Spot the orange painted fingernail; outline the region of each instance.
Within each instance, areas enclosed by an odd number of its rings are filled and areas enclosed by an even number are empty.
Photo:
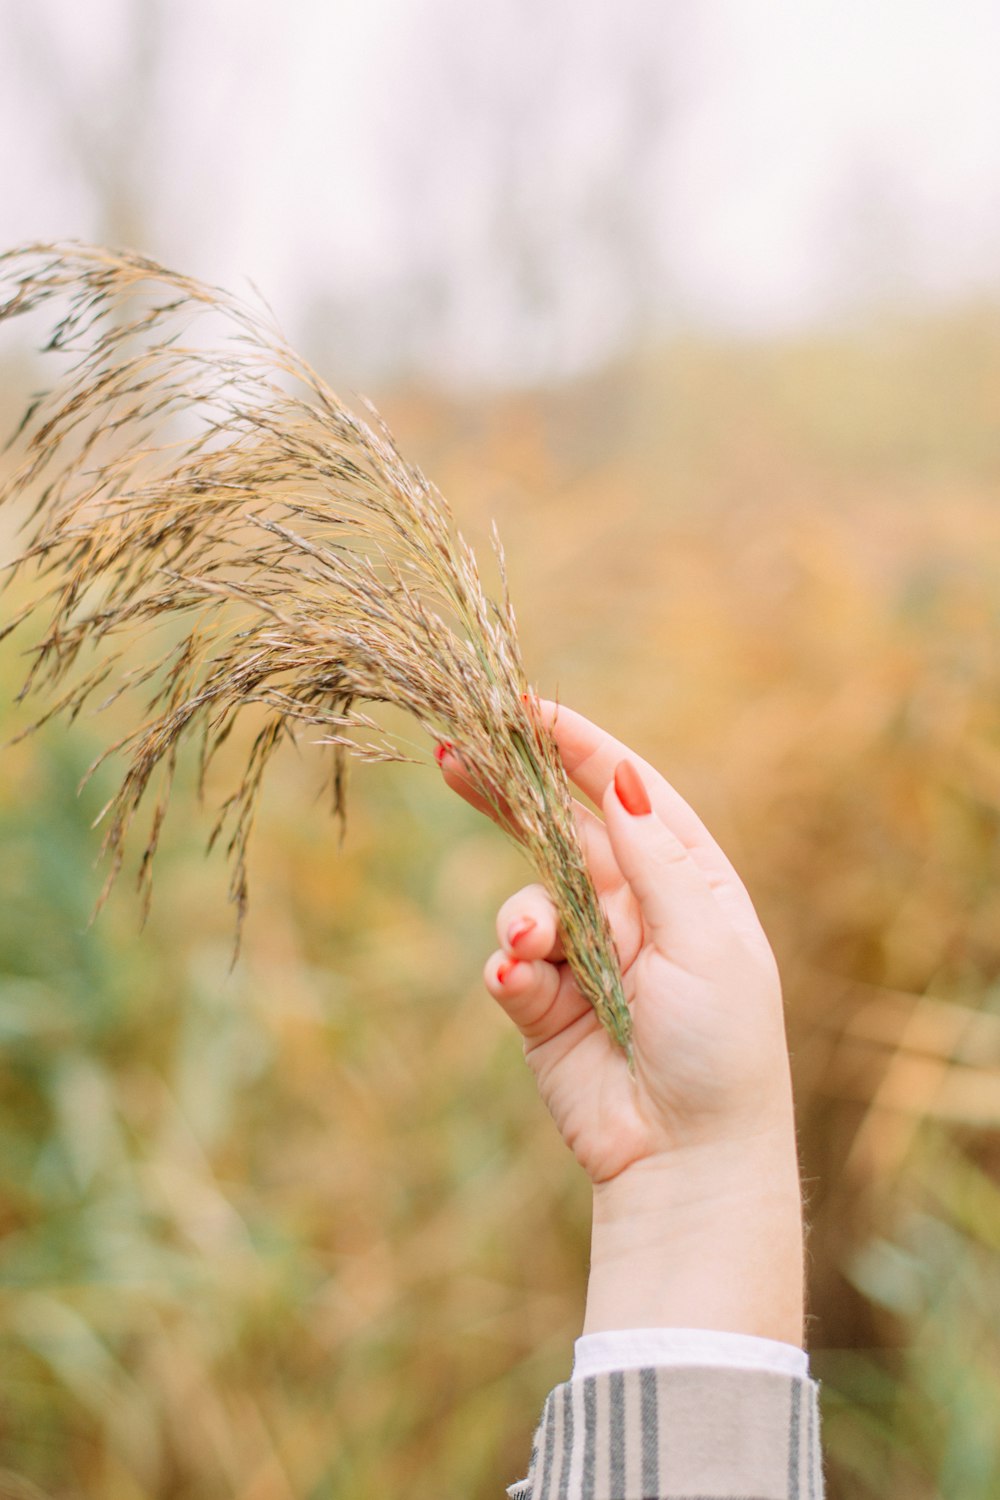
[[[529,917],[524,917],[510,924],[507,934],[507,945],[512,948],[531,932],[537,926],[536,919]]]
[[[443,740],[435,747],[434,756],[437,763],[440,767],[446,755],[454,749],[453,741],[448,740]]]
[[[516,964],[516,960],[508,959],[504,959],[498,966],[496,975],[497,981],[500,985],[504,985],[509,978],[512,971]]]
[[[622,760],[615,769],[614,778],[615,789],[619,800],[627,812],[634,816],[644,816],[650,814],[652,809],[648,794],[636,767],[629,760]]]

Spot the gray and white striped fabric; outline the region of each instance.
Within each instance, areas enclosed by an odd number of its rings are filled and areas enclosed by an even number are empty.
[[[818,1386],[811,1380],[764,1371],[698,1366],[667,1366],[614,1372],[574,1380],[556,1387],[547,1399],[536,1434],[528,1477],[507,1489],[511,1500],[822,1500],[823,1490],[819,1437]]]

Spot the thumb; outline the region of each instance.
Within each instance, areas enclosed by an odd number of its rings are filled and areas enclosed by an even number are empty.
[[[663,822],[651,802],[649,791],[633,761],[621,760],[604,794],[603,807],[608,835],[617,863],[638,903],[651,943],[663,956],[689,969],[703,969],[705,959],[714,951],[727,924],[707,878],[676,834]]]

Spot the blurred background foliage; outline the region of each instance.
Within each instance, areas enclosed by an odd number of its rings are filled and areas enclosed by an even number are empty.
[[[124,878],[92,927],[99,834],[89,828],[112,782],[109,763],[78,797],[76,782],[115,727],[108,714],[47,728],[6,750],[0,792],[0,957],[3,1379],[0,1444],[4,1465],[56,1497],[337,1497],[360,1493],[494,1495],[521,1471],[540,1400],[566,1371],[581,1312],[587,1256],[587,1191],[538,1105],[517,1044],[479,986],[496,904],[528,875],[515,852],[440,785],[431,764],[357,768],[345,847],[315,795],[321,779],[316,749],[278,758],[257,835],[245,951],[233,972],[224,858],[203,856],[210,820],[187,779],[167,824],[150,919],[137,934],[138,905]],[[689,342],[562,387],[466,401],[388,390],[381,403],[403,447],[436,476],[476,541],[495,515],[507,546],[526,655],[539,686],[599,719],[661,767],[697,806],[746,877],[777,947],[785,978],[809,1206],[814,1359],[823,1387],[832,1496],[995,1496],[1000,1479],[997,1252],[1000,1247],[1000,893],[996,861],[1000,784],[1000,514],[1000,316],[984,306],[961,317],[762,347]],[[24,667],[17,634],[2,652],[5,736],[27,721],[11,704]],[[220,764],[208,800],[226,789]]]
[[[255,0],[10,1],[0,17],[2,241],[71,235],[126,244],[234,288],[252,275],[320,370],[373,392],[405,451],[439,483],[478,548],[495,516],[506,546],[527,664],[538,687],[589,714],[662,768],[699,810],[747,879],[783,966],[809,1211],[813,1366],[822,1380],[830,1500],[993,1500],[1000,1491],[1000,330],[994,8],[974,0],[802,7],[789,0],[577,6],[569,0],[306,0],[278,11]],[[338,1500],[363,1495],[496,1497],[523,1470],[542,1398],[568,1372],[587,1276],[588,1193],[539,1105],[517,1045],[480,986],[497,904],[529,876],[518,856],[423,766],[356,769],[344,848],[318,794],[322,766],[308,745],[275,761],[252,854],[250,914],[236,968],[223,851],[203,848],[234,767],[220,756],[202,808],[186,765],[163,836],[152,911],[142,933],[127,874],[89,926],[103,878],[93,822],[114,782],[110,763],[78,794],[80,776],[123,725],[110,710],[6,746],[0,764],[0,1496],[78,1500]],[[44,375],[25,345],[0,348],[0,427],[8,431]],[[28,722],[14,703],[31,643],[22,629],[0,647],[0,739]],[[14,515],[1,515],[0,561],[15,555]]]

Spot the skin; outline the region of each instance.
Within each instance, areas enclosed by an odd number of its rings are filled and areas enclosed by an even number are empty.
[[[803,1336],[803,1230],[791,1087],[780,982],[773,954],[741,879],[698,817],[661,774],[602,729],[564,706],[543,700],[539,704],[573,783],[603,814],[576,801],[576,817],[595,887],[610,919],[634,1026],[635,1078],[578,989],[566,964],[553,905],[541,885],[529,885],[506,900],[497,916],[498,947],[485,964],[485,986],[522,1033],[525,1056],[557,1128],[593,1184],[593,1239],[584,1332],[655,1326],[724,1329],[801,1344]],[[626,760],[635,769],[652,809],[631,813],[617,793],[615,771]],[[447,785],[490,816],[495,815],[466,781],[460,760],[448,749],[439,761]]]

